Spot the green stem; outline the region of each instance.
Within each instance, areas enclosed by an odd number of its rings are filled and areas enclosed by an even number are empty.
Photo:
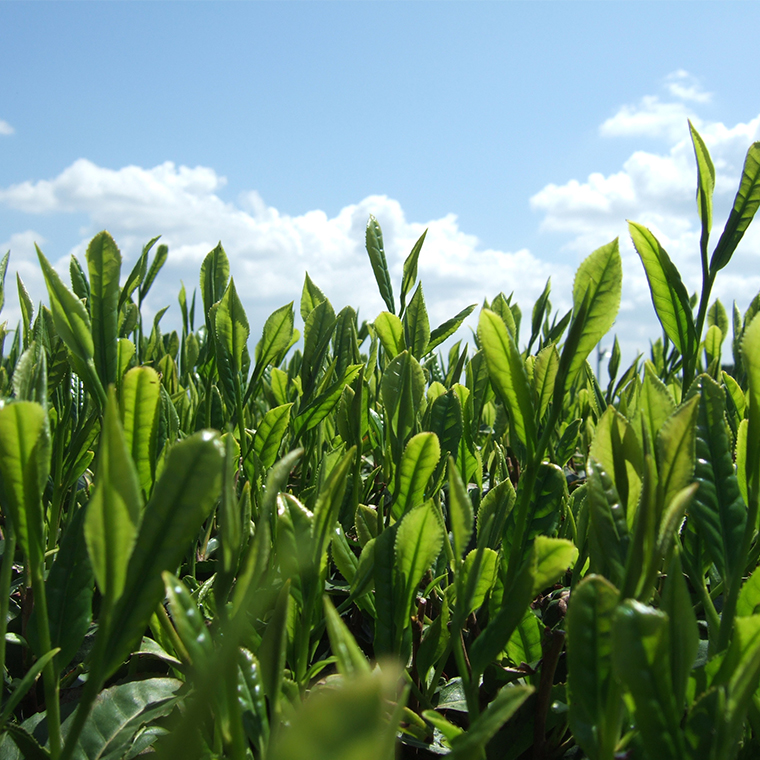
[[[11,521],[6,517],[5,526],[4,547],[0,577],[0,699],[4,690],[4,681],[6,646],[5,636],[7,628],[7,621],[10,597],[10,586],[15,552],[16,540]]]
[[[235,391],[236,411],[240,443],[241,461],[245,462],[247,458],[247,436],[245,427],[244,410],[242,398],[242,392],[240,384],[240,377],[238,373],[235,379]]]
[[[43,671],[44,688],[51,755],[52,760],[57,760],[61,750],[61,735],[58,673],[55,666],[54,659],[48,662]],[[52,648],[50,636],[49,622],[44,580],[42,571],[43,561],[35,561],[31,571],[31,579],[37,618],[38,636],[42,652],[49,652]]]

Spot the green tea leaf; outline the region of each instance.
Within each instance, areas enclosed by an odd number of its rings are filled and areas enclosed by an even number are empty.
[[[671,680],[676,709],[679,713],[684,709],[688,679],[699,649],[699,634],[697,620],[687,585],[683,573],[679,554],[674,551],[663,588],[661,610],[669,617],[670,627],[670,652]]]
[[[395,314],[393,294],[383,243],[382,231],[376,218],[370,214],[366,229],[366,247],[380,294],[391,313]]]
[[[480,559],[478,563],[478,549],[473,549],[465,557],[460,570],[461,576],[460,588],[467,592],[471,587],[471,592],[464,601],[458,600],[458,604],[464,605],[462,611],[465,617],[478,610],[482,605],[495,584],[498,576],[498,564],[499,558],[497,552],[489,548],[483,547]],[[472,578],[472,573],[476,573],[476,578]]]
[[[0,312],[4,304],[5,296],[4,286],[8,263],[9,261],[10,251],[7,251],[0,262]]]
[[[72,518],[60,543],[58,551],[45,583],[51,644],[55,647],[60,647],[60,652],[56,657],[56,668],[60,672],[70,663],[83,641],[91,623],[94,577],[88,554],[83,528],[86,509],[79,509]],[[38,655],[42,655],[37,635],[36,608],[27,625],[27,634],[30,644]]]
[[[405,448],[399,467],[398,486],[393,507],[393,515],[399,520],[408,510],[423,503],[428,482],[440,459],[441,451],[438,438],[433,432],[422,432],[411,438]]]
[[[530,387],[523,360],[512,337],[500,317],[489,309],[482,309],[478,327],[478,338],[485,356],[491,382],[507,409],[516,434],[526,447],[530,460],[537,441],[537,435]]]
[[[518,666],[522,663],[531,664],[541,659],[542,653],[542,648],[541,644],[543,628],[535,613],[529,608],[525,613],[506,646],[506,652],[510,659]]]
[[[427,232],[427,228],[413,246],[412,250],[405,260],[403,267],[403,273],[400,297],[400,314],[403,314],[406,296],[414,285],[417,278],[418,260]]]
[[[756,315],[745,329],[744,336],[742,340],[742,357],[747,375],[749,387],[749,410],[746,440],[746,462],[745,467],[747,488],[749,497],[748,504],[757,505],[760,495],[760,315]]]
[[[423,576],[441,552],[444,538],[444,530],[430,501],[408,512],[400,522],[394,545],[395,561],[394,572],[400,581],[403,595],[394,611],[398,629],[406,628],[409,623],[409,617],[416,590]]]
[[[336,318],[334,310],[330,302],[326,300],[315,307],[307,318],[304,329],[304,345],[301,369],[301,377],[305,395],[308,396],[313,388],[317,376],[322,367],[323,360],[329,347],[330,341],[336,325]]]
[[[94,344],[94,360],[96,369],[104,388],[116,381],[118,338],[119,283],[122,259],[121,254],[115,242],[108,232],[103,231],[94,237],[88,246],[86,255],[90,280],[90,299],[89,306],[92,322],[92,337]]]
[[[181,681],[171,678],[150,678],[128,682],[110,687],[99,694],[74,749],[71,760],[122,760],[142,726],[149,724],[170,713],[180,701],[178,691],[184,685]],[[63,724],[62,731],[66,736],[75,716],[71,715]]]
[[[744,564],[743,541],[747,517],[745,504],[740,492],[735,473],[728,429],[725,420],[725,396],[723,388],[706,375],[699,375],[694,386],[700,393],[700,398],[696,429],[696,460],[694,477],[699,486],[691,506],[690,513],[696,523],[710,555],[722,577],[727,580],[733,576],[739,564]]]
[[[614,617],[613,632],[613,660],[616,673],[630,692],[634,702],[636,721],[649,757],[685,760],[687,756],[683,733],[679,725],[681,711],[674,698],[670,658],[669,620],[666,614],[633,600],[626,600],[619,607]]]
[[[92,362],[95,352],[90,317],[85,307],[79,299],[65,287],[59,276],[39,249],[37,248],[37,254],[44,276],[50,300],[50,305],[56,330],[70,351],[83,363]]]
[[[622,586],[625,576],[630,539],[625,510],[611,477],[602,464],[591,455],[587,462],[588,480],[587,494],[590,521],[589,528],[589,552],[592,572],[602,574],[617,586]]]
[[[374,327],[385,351],[389,358],[393,359],[406,348],[404,337],[404,328],[401,320],[394,314],[384,311],[379,314],[374,323]]]
[[[236,373],[241,372],[243,368],[243,355],[250,332],[249,323],[242,304],[235,289],[234,278],[231,278],[217,309],[214,321],[218,344],[222,346],[231,364],[232,371]]]
[[[140,284],[138,291],[138,296],[140,304],[144,301],[158,274],[164,265],[168,257],[168,245],[160,244],[157,249],[154,258],[149,267],[143,280]]]
[[[329,598],[326,594],[323,598],[327,628],[331,648],[336,657],[339,672],[346,677],[369,674],[371,670],[366,657],[357,644],[354,638],[336,610]]]
[[[430,326],[421,283],[420,282],[404,314],[403,320],[405,344],[416,358],[420,358],[427,352],[427,348],[430,337]]]
[[[142,502],[137,474],[126,444],[114,391],[110,389],[100,440],[95,488],[87,508],[84,526],[84,532],[88,550],[98,588],[111,606],[117,601],[124,588],[128,564],[136,538],[142,510]]]
[[[573,566],[578,557],[578,550],[572,542],[565,539],[538,535],[535,540],[534,545],[535,566],[533,588],[533,595],[537,596],[540,592],[556,582]]]
[[[566,389],[572,385],[591,351],[610,329],[614,322],[619,309],[622,285],[622,266],[617,239],[591,253],[582,263],[576,273],[573,289],[573,320],[580,320],[582,325],[579,339],[573,352],[565,361],[568,367],[564,385]],[[584,304],[587,308],[581,320],[581,311]],[[567,342],[563,354],[563,359],[567,346]]]
[[[541,350],[536,357],[533,373],[533,386],[538,405],[538,421],[543,420],[548,406],[553,397],[555,381],[559,365],[559,354],[555,344],[551,344]]]
[[[118,667],[144,630],[151,615],[165,592],[160,573],[177,567],[220,494],[224,448],[217,433],[202,431],[174,445],[170,451],[161,476],[146,507],[127,570],[124,590],[116,605],[107,633],[103,671],[108,675]]]
[[[699,410],[699,397],[693,396],[668,418],[658,433],[656,445],[659,480],[658,487],[658,497],[659,511],[669,504],[673,497],[690,483],[694,473],[695,463],[696,423]]]
[[[629,230],[635,247],[642,261],[649,284],[653,304],[659,320],[666,334],[683,356],[689,357],[695,352],[696,334],[688,295],[677,269],[664,249],[648,229],[634,222],[629,222]]]
[[[293,303],[291,302],[273,312],[267,319],[264,326],[261,339],[255,349],[255,367],[248,386],[245,397],[245,403],[249,399],[261,378],[267,366],[277,360],[287,349],[291,344],[294,332],[294,324]]]
[[[277,458],[281,444],[289,423],[292,403],[287,403],[268,410],[258,427],[253,442],[253,449],[259,458],[263,466],[268,469],[273,465]]]
[[[577,742],[591,758],[602,758],[617,744],[622,703],[614,687],[614,678],[612,674],[612,621],[618,602],[618,591],[606,579],[590,574],[573,590],[565,620],[567,635],[567,645],[569,720],[570,727]]]
[[[389,719],[388,700],[396,701],[396,685],[398,674],[394,669],[364,675],[347,680],[341,688],[316,690],[294,714],[288,725],[279,734],[268,756],[269,760],[392,760],[394,756],[394,741],[404,699],[399,700]]]
[[[203,260],[200,271],[200,285],[205,317],[208,319],[209,311],[214,304],[220,301],[226,289],[230,273],[229,260],[220,242]]]
[[[459,560],[463,557],[472,533],[474,521],[473,507],[453,458],[449,457],[448,463],[449,479],[449,514],[452,528],[455,560]]]
[[[733,206],[721,237],[712,255],[710,263],[710,271],[712,275],[727,265],[753,218],[760,204],[760,142],[755,142],[750,146],[745,159],[740,186],[735,197]]]
[[[407,351],[403,351],[388,365],[383,374],[381,385],[381,395],[392,431],[399,441],[403,441],[414,428],[416,414],[424,394],[425,382],[423,370],[415,358]]]
[[[304,322],[306,322],[311,311],[318,305],[328,299],[325,295],[311,279],[306,271],[300,304],[300,314]]]
[[[490,702],[488,706],[471,724],[468,730],[452,741],[452,751],[449,755],[450,760],[469,760],[479,755],[488,742],[497,732],[516,712],[534,691],[534,686],[510,686],[503,687],[495,699]]]
[[[184,583],[170,572],[165,571],[162,576],[171,615],[172,621],[179,637],[190,658],[190,663],[197,669],[201,668],[205,662],[212,657],[214,649],[210,634],[198,606]]]
[[[0,407],[0,471],[3,488],[3,509],[10,515],[18,542],[31,564],[39,566],[42,562],[45,548],[44,541],[44,513],[41,501],[50,468],[50,436],[46,412],[42,406],[33,402],[20,401]]]
[[[715,170],[708,150],[703,140],[689,120],[689,126],[696,159],[698,173],[697,196],[697,206],[700,219],[702,223],[701,246],[704,261],[707,262],[707,247],[709,236],[712,226],[712,199],[715,183]]]
[[[128,371],[122,380],[120,399],[120,407],[124,438],[136,469],[141,491],[145,500],[150,496],[155,478],[155,471],[157,455],[157,441],[160,418],[159,414],[161,382],[157,372],[149,367],[137,367]]]
[[[604,469],[609,476],[619,496],[623,509],[623,517],[631,527],[641,492],[642,478],[644,467],[642,449],[633,427],[613,406],[609,406],[598,422],[595,436],[589,453]]]
[[[356,447],[351,447],[332,470],[329,476],[320,490],[314,509],[314,517],[312,533],[314,539],[313,546],[313,557],[317,568],[329,542],[329,536],[337,522],[344,493],[346,488],[348,475],[356,454]]]
[[[466,318],[474,310],[476,305],[473,304],[460,311],[458,314],[442,323],[431,332],[429,341],[426,349],[428,353],[438,346],[457,331]]]
[[[655,366],[647,360],[644,366],[645,370],[641,393],[640,407],[645,425],[649,438],[649,448],[653,447],[660,429],[675,410],[676,404],[669,389],[657,376]]]

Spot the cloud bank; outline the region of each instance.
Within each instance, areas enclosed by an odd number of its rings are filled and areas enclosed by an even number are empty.
[[[669,100],[653,95],[642,98],[639,103],[624,105],[598,128],[601,137],[657,138],[663,144],[663,151],[635,151],[617,172],[606,175],[592,171],[585,180],[572,179],[564,184],[548,184],[530,199],[531,207],[542,214],[541,230],[565,235],[564,249],[582,255],[619,236],[624,268],[623,299],[615,328],[628,352],[647,350],[649,341],[661,333],[652,306],[643,267],[629,239],[626,220],[639,222],[650,228],[675,262],[690,293],[701,288],[701,266],[699,252],[700,224],[696,204],[696,165],[687,122],[688,117],[699,131],[712,156],[716,171],[711,251],[720,236],[738,188],[747,148],[760,138],[760,116],[733,126],[701,119],[697,109],[711,98],[687,72],[678,71],[666,78],[663,86]],[[734,299],[743,311],[760,289],[760,220],[754,220],[727,268],[718,275],[712,298],[719,297],[730,312]]]
[[[462,232],[454,214],[423,223],[408,221],[399,203],[385,196],[372,196],[345,207],[333,218],[318,209],[299,216],[290,216],[269,205],[254,191],[244,193],[233,203],[223,201],[219,194],[226,181],[210,168],[177,166],[170,162],[148,169],[132,166],[112,171],[81,158],[51,180],[29,181],[0,190],[0,204],[30,215],[85,214],[89,221],[81,241],[71,250],[83,263],[88,238],[104,227],[113,234],[125,257],[125,277],[145,242],[158,233],[170,249],[168,261],[153,289],[148,307],[155,310],[176,300],[180,278],[190,290],[198,281],[199,267],[205,255],[221,240],[229,257],[233,275],[254,331],[260,330],[266,316],[283,303],[299,299],[305,272],[322,288],[337,309],[349,304],[360,309],[362,318],[373,319],[383,308],[364,246],[365,227],[370,214],[376,215],[383,229],[386,253],[397,297],[405,258],[425,228],[428,232],[418,267],[433,327],[469,305],[495,296],[499,290],[515,291],[523,303],[530,303],[538,296],[550,274],[571,276],[523,250],[507,252],[481,248],[476,236]],[[29,290],[39,298],[45,293],[37,267],[33,241],[46,248],[31,229],[14,235],[3,247],[12,249],[12,259]],[[68,255],[55,262],[62,273],[68,268]]]
[[[1,119],[0,120],[0,136],[8,136],[13,135],[15,131],[13,127],[7,122]]]
[[[534,250],[503,251],[483,248],[476,236],[461,229],[455,213],[427,221],[408,220],[399,202],[381,194],[345,206],[333,217],[318,209],[296,216],[280,212],[252,190],[229,202],[222,197],[226,179],[209,167],[177,166],[170,161],[151,168],[135,166],[109,169],[82,158],[51,179],[29,181],[0,189],[0,205],[30,216],[28,228],[12,234],[0,250],[12,249],[10,271],[18,271],[35,300],[45,294],[32,244],[35,240],[45,252],[47,242],[33,230],[35,217],[77,214],[88,220],[71,252],[83,259],[88,239],[102,228],[110,230],[123,252],[125,277],[144,243],[159,233],[171,252],[147,305],[150,311],[171,303],[176,320],[176,296],[181,278],[190,292],[197,283],[201,259],[221,240],[229,256],[234,277],[256,339],[267,314],[285,302],[298,301],[306,270],[338,309],[348,304],[360,308],[360,318],[373,319],[383,308],[364,247],[364,229],[370,213],[382,224],[386,252],[397,297],[404,259],[424,229],[429,229],[418,267],[433,327],[471,303],[494,297],[498,291],[513,292],[527,317],[548,276],[553,276],[555,306],[568,309],[574,268],[587,253],[619,236],[624,266],[623,302],[615,328],[628,360],[660,333],[641,264],[628,239],[626,218],[650,226],[679,268],[690,291],[698,288],[701,277],[698,250],[699,224],[695,202],[696,170],[686,119],[691,117],[711,152],[717,172],[713,239],[716,243],[735,195],[747,147],[760,137],[760,116],[732,126],[701,119],[699,109],[711,99],[692,75],[679,70],[662,80],[660,95],[647,95],[636,104],[625,104],[599,126],[600,139],[632,138],[655,139],[660,150],[635,150],[617,171],[545,186],[528,200],[543,231],[562,235],[568,263],[550,263]],[[729,311],[734,298],[743,310],[760,288],[760,222],[754,222],[727,269],[720,273],[715,291]],[[2,319],[17,320],[10,294]],[[68,254],[55,262],[63,273],[68,269]],[[7,280],[6,291],[16,290]]]

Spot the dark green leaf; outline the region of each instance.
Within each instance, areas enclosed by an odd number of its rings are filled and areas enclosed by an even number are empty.
[[[103,671],[108,675],[119,665],[143,632],[147,622],[164,593],[161,573],[176,568],[219,496],[224,450],[218,435],[204,430],[172,446],[161,476],[147,505],[127,571],[124,589],[112,616],[112,623],[108,626]]]
[[[104,388],[116,381],[119,297],[120,293],[119,283],[122,259],[121,254],[115,242],[108,232],[103,231],[94,237],[88,247],[86,255],[90,280],[90,299],[89,306],[92,323],[92,336],[94,344],[94,360],[96,369]]]
[[[370,214],[366,229],[366,247],[380,294],[391,313],[395,314],[393,294],[383,243],[382,231],[376,218]]]

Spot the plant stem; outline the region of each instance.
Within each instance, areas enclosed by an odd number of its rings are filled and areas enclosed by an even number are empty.
[[[61,750],[60,706],[59,701],[59,681],[54,659],[48,662],[43,671],[43,677],[51,756],[52,760],[57,760]],[[35,606],[37,613],[37,627],[40,646],[43,653],[49,652],[52,648],[51,642],[44,580],[42,571],[43,561],[35,561],[31,570],[31,577]]]
[[[2,566],[0,570],[0,698],[2,698],[4,687],[6,644],[5,638],[7,627],[7,620],[10,597],[10,586],[15,552],[16,540],[11,521],[6,517],[4,529],[4,548],[2,562]]]

